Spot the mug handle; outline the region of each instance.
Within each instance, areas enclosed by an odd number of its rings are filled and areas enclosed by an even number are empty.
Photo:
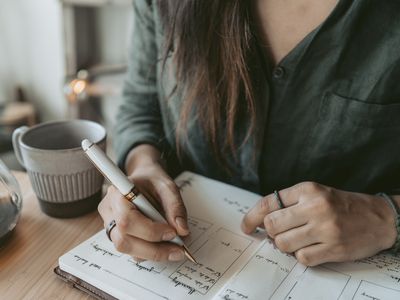
[[[13,131],[12,136],[12,142],[15,154],[20,164],[25,168],[20,148],[20,142],[22,134],[26,132],[29,128],[30,127],[25,126],[21,126]]]

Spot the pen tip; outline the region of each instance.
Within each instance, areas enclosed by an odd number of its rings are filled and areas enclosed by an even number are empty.
[[[195,259],[191,254],[185,245],[183,247],[185,255],[190,261],[196,264],[198,264],[198,263]]]

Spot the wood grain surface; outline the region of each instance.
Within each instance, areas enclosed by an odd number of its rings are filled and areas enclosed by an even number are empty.
[[[72,287],[60,279],[53,273],[53,269],[57,266],[59,257],[72,248],[82,242],[101,229],[104,225],[97,211],[77,218],[67,219],[58,219],[50,217],[41,212],[39,205],[26,173],[20,172],[14,172],[22,190],[23,204],[22,214],[14,232],[8,241],[0,250],[0,299],[7,299],[84,299],[90,299],[91,297]]]

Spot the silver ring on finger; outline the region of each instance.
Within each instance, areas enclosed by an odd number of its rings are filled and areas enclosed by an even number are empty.
[[[285,208],[285,206],[279,194],[279,191],[276,190],[273,192],[275,197],[276,201],[278,204],[279,209],[281,209]]]
[[[114,219],[107,225],[106,230],[106,234],[109,240],[112,242],[111,235],[111,231],[115,228],[116,224],[116,222]]]

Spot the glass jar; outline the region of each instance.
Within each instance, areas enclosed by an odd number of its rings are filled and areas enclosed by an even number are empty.
[[[17,181],[13,175],[3,162],[0,159],[0,246],[3,245],[13,231],[17,223],[21,213],[22,205],[22,198],[19,186]]]

